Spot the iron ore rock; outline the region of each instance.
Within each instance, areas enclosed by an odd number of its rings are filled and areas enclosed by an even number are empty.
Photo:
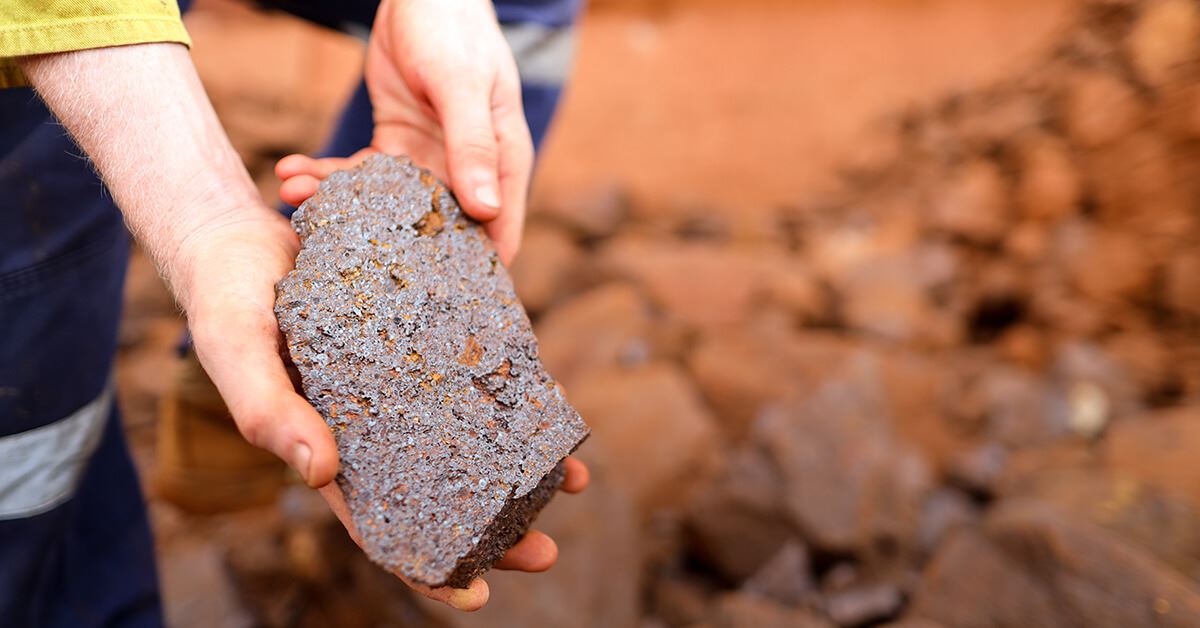
[[[368,557],[386,568],[426,585],[463,587],[488,568],[521,537],[564,479],[562,460],[588,436],[589,429],[541,364],[531,325],[484,229],[464,214],[446,187],[407,159],[379,155],[328,177],[291,219],[303,243],[295,267],[277,286],[276,314],[307,396],[334,432],[341,458],[338,479]]]

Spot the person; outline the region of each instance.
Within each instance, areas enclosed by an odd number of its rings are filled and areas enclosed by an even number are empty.
[[[126,226],[149,254],[186,315],[197,355],[246,439],[278,456],[324,497],[354,535],[334,479],[338,465],[336,447],[320,415],[294,390],[281,355],[281,339],[272,310],[275,283],[291,268],[299,245],[285,217],[265,204],[223,132],[190,61],[179,6],[160,0],[113,0],[105,3],[11,0],[0,5],[0,87],[0,138],[0,626],[155,626],[162,622],[148,521],[110,384],[128,245]],[[382,0],[372,23],[363,79],[372,110],[369,145],[351,157],[289,157],[278,164],[283,199],[297,203],[313,193],[321,177],[371,151],[408,154],[449,182],[465,211],[483,222],[506,263],[518,252],[534,150],[522,103],[521,76],[498,22],[553,17],[545,26],[567,25],[578,4],[565,0],[512,0],[494,7],[483,0]],[[546,535],[531,531],[497,566],[538,572],[554,563],[557,549]],[[481,607],[489,596],[486,583],[477,579],[467,590],[410,587],[463,611]],[[580,490],[587,481],[586,467],[571,460],[565,490]],[[333,142],[346,153],[349,131]]]

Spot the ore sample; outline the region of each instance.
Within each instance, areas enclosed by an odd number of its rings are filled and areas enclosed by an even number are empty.
[[[335,437],[342,462],[337,478],[368,557],[387,569],[425,585],[465,587],[522,537],[564,479],[562,460],[588,436],[589,429],[542,366],[531,326],[493,247],[480,225],[466,216],[445,186],[406,159],[379,155],[354,168],[332,173],[291,218],[302,243],[295,267],[277,286],[276,314],[308,399],[326,420]]]

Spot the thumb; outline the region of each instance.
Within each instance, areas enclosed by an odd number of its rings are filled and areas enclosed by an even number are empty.
[[[478,220],[487,221],[496,218],[501,213],[501,193],[498,177],[498,156],[497,139],[492,123],[489,90],[482,87],[460,86],[447,92],[433,102],[440,116],[445,136],[446,157],[451,186],[459,202],[467,213]]]
[[[337,453],[332,434],[322,418],[306,400],[296,393],[279,353],[281,338],[272,311],[226,311],[217,318],[200,323],[192,329],[198,357],[225,401],[242,435],[251,443],[272,452],[293,467],[310,487],[321,487],[332,481],[337,471]]]

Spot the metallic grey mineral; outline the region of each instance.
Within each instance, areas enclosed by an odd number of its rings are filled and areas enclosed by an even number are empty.
[[[481,227],[463,214],[452,195],[428,173],[405,159],[380,155],[328,177],[291,219],[303,242],[295,267],[277,286],[276,314],[308,399],[325,418],[335,436],[341,458],[338,479],[368,557],[386,568],[428,585],[465,586],[520,538],[562,481],[561,461],[584,440],[590,431],[541,364],[529,321],[516,297],[509,278]]]

